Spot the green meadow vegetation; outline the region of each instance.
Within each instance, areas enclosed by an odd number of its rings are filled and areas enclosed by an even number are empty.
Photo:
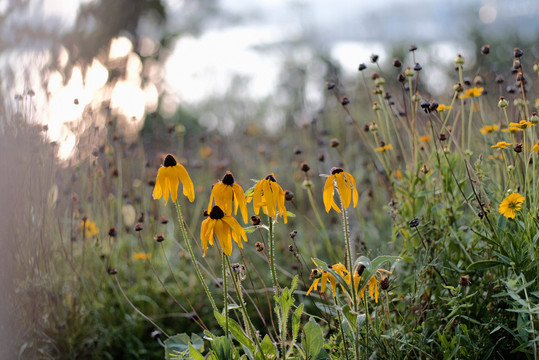
[[[29,124],[19,117],[2,126],[3,169],[10,196],[2,200],[14,209],[2,229],[10,234],[9,255],[15,296],[11,298],[20,358],[69,359],[538,359],[539,355],[539,200],[538,63],[518,47],[506,55],[507,72],[488,71],[490,47],[486,44],[474,54],[481,62],[481,68],[468,68],[465,54],[455,56],[451,88],[439,89],[445,96],[431,97],[421,79],[431,76],[415,59],[422,49],[410,46],[411,64],[395,58],[392,68],[381,69],[374,54],[353,79],[326,78],[323,108],[311,122],[268,130],[263,118],[237,125],[230,134],[204,131],[188,114],[180,113],[169,122],[149,116],[135,141],[126,141],[114,116],[103,127],[90,126],[79,140],[79,153],[64,162],[57,159],[58,144],[44,141],[48,127]]]

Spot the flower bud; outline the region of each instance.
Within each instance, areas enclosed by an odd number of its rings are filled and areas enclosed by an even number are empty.
[[[407,77],[413,77],[414,75],[414,71],[408,67],[407,67],[404,72],[404,75]]]
[[[463,65],[465,63],[465,59],[460,55],[462,54],[458,54],[456,59],[455,60],[455,64],[458,65]]]
[[[462,92],[464,90],[462,85],[459,81],[459,83],[457,83],[453,86],[453,90],[458,93]]]
[[[485,55],[489,54],[490,50],[490,45],[486,44],[481,47],[481,52],[484,56]]]

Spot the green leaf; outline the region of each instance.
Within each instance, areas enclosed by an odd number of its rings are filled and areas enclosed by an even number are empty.
[[[315,322],[313,318],[310,318],[308,323],[304,326],[305,341],[303,345],[306,352],[307,358],[316,358],[322,348],[324,343],[322,330],[319,325]]]
[[[203,359],[205,358],[200,354],[199,350],[202,351],[204,350],[204,344],[202,339],[198,335],[194,334],[190,338],[187,334],[183,333],[182,334],[178,334],[171,337],[164,342],[165,346],[165,359],[169,360],[176,359],[187,359],[192,358],[196,360]]]
[[[294,312],[292,318],[292,342],[293,340],[294,342],[297,337],[299,331],[301,315],[302,315],[303,311],[304,304],[300,304]]]
[[[278,359],[277,349],[275,345],[271,341],[271,340],[268,335],[265,335],[265,336],[261,343],[261,348],[263,351],[265,356],[267,360],[274,359]],[[260,352],[260,350],[259,349],[255,357],[255,360],[260,360],[264,359],[264,358]]]
[[[210,343],[211,348],[212,350],[212,354],[215,359],[222,360],[233,360],[233,347],[232,340],[228,337],[223,336],[219,337],[215,337]]]
[[[194,348],[192,344],[189,344],[189,354],[191,359],[196,360],[203,360],[205,359],[203,355],[196,349]]]
[[[297,216],[293,213],[289,211],[286,212],[287,216],[288,217],[290,217],[293,218]]]
[[[255,345],[253,341],[246,336],[241,327],[234,319],[228,318],[228,324],[229,330],[232,335],[238,342],[245,346],[254,354],[255,349]],[[215,310],[214,315],[222,328],[225,329],[225,315],[219,313]]]
[[[483,270],[501,265],[503,265],[503,263],[499,261],[491,260],[485,260],[483,261],[478,261],[471,264],[467,267],[467,271]]]

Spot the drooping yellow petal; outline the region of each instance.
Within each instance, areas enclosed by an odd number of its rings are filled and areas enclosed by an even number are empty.
[[[155,184],[153,192],[153,199],[159,199],[161,198],[163,194],[163,190],[161,186],[161,182],[159,180],[159,171],[158,174]]]
[[[193,202],[195,197],[194,186],[192,181],[189,175],[186,170],[181,164],[176,164],[178,165],[174,166],[177,170],[178,176],[183,185],[183,194],[188,198],[190,202]]]
[[[233,187],[234,195],[235,209],[235,213],[236,215],[237,211],[238,206],[239,206],[243,219],[244,223],[247,223],[248,219],[248,214],[245,196],[245,194],[242,188],[238,184],[234,184]]]
[[[171,175],[168,179],[170,183],[170,187],[171,197],[172,201],[175,202],[177,201],[179,182],[178,173],[178,167],[177,169],[176,166],[171,168]]]
[[[226,216],[221,220],[223,221],[229,226],[233,234],[237,234],[239,240],[240,236],[246,243],[247,241],[247,237],[245,231],[240,225],[235,218],[234,218],[230,216]],[[239,246],[239,247],[243,247],[241,241],[237,241]]]
[[[266,205],[269,218],[270,217],[275,218],[275,208],[274,197],[272,193],[270,182],[269,180],[264,180],[263,183],[263,189],[266,201]]]
[[[321,278],[321,291],[322,293],[325,292],[325,288],[328,280],[328,273],[324,271]]]
[[[336,174],[336,176],[337,188],[344,208],[346,208],[350,205],[351,197],[350,189],[349,188],[345,182],[345,176],[344,172],[343,172]]]
[[[208,227],[209,223],[212,219],[208,218],[203,221],[202,221],[200,233],[201,243],[204,253],[203,255],[205,258],[206,254],[208,245]]]
[[[256,215],[260,214],[259,213],[259,209],[261,205],[262,199],[263,184],[260,180],[255,186],[253,194],[253,208]]]
[[[307,292],[306,295],[308,296],[312,290],[317,290],[317,286],[319,282],[320,279],[318,278],[316,278],[313,282],[311,286]]]
[[[334,183],[335,175],[330,175],[326,180],[323,192],[323,201],[325,206],[326,212],[330,213],[329,212],[329,211],[332,207],[338,212],[340,212],[340,209],[335,205],[333,197],[334,193]]]
[[[354,177],[350,174],[347,173],[347,177],[350,182],[352,186],[352,191],[353,201],[354,209],[357,205],[358,199],[358,193],[356,183]]]

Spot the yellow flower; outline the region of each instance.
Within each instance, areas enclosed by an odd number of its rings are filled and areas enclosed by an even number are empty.
[[[184,167],[180,164],[178,164],[173,156],[169,154],[165,158],[163,166],[159,168],[155,186],[153,192],[153,199],[159,199],[164,195],[165,205],[168,201],[169,193],[173,202],[176,203],[179,183],[181,180],[183,187],[183,194],[193,203],[195,195],[193,183]]]
[[[358,297],[362,298],[366,289],[368,288],[368,291],[371,298],[374,298],[376,303],[378,303],[379,294],[378,281],[376,277],[376,274],[380,274],[383,272],[388,274],[392,274],[391,272],[384,269],[377,269],[376,273],[372,275],[368,281],[362,288],[359,292]],[[357,293],[357,288],[361,278],[358,270],[354,276],[354,282],[355,290]]]
[[[511,126],[507,128],[502,130],[502,132],[508,132],[512,134],[517,133],[515,132],[523,131],[523,129],[518,126]]]
[[[477,97],[481,96],[482,92],[483,92],[483,88],[481,87],[479,88],[475,87],[473,88],[467,89],[464,94],[460,95],[459,98],[461,99],[473,97]]]
[[[442,112],[446,110],[448,110],[452,109],[452,106],[445,105],[443,104],[439,104],[438,109],[437,107],[437,111]]]
[[[272,218],[279,216],[283,217],[284,223],[287,223],[287,212],[285,206],[285,194],[283,190],[276,181],[274,174],[269,174],[262,180],[261,180],[255,185],[253,195],[253,206],[255,214],[259,214],[260,207],[262,207],[265,214]]]
[[[150,258],[151,256],[151,254],[149,253],[140,253],[137,252],[133,253],[133,259],[138,260],[145,260]]]
[[[520,210],[523,203],[525,199],[523,196],[518,193],[513,193],[508,196],[500,203],[499,210],[500,214],[504,215],[508,219],[515,218],[516,212]]]
[[[212,207],[212,203],[215,202],[215,205],[219,206],[227,215],[232,215],[233,203],[234,201],[234,215],[237,214],[238,207],[240,208],[244,222],[247,223],[248,219],[248,215],[245,196],[243,189],[234,180],[233,174],[229,171],[227,171],[222,180],[213,186],[208,206],[208,212]]]
[[[523,120],[522,120],[518,123],[511,122],[510,121],[509,128],[514,127],[518,128],[523,130],[529,127],[535,125],[529,121]]]
[[[537,151],[535,152],[539,153],[539,140],[532,148],[531,150],[533,151]]]
[[[356,207],[358,200],[357,186],[353,177],[350,173],[343,171],[343,169],[333,167],[331,174],[326,180],[323,193],[323,200],[327,213],[331,208],[340,213],[341,209],[336,204],[334,200],[334,188],[335,182],[343,207],[347,209],[353,197],[354,207]]]
[[[243,248],[242,239],[247,242],[246,234],[244,230],[236,220],[232,216],[225,214],[221,208],[217,205],[212,208],[209,214],[209,217],[202,222],[200,234],[201,242],[204,252],[204,256],[206,255],[208,243],[213,246],[213,239],[214,233],[217,238],[224,252],[228,256],[230,256],[232,252],[232,238],[237,243],[240,248]]]
[[[89,220],[83,221],[85,220],[81,220],[81,229],[82,227],[85,235],[85,236],[90,237],[94,236],[99,234],[99,230],[95,222]]]
[[[432,140],[432,136],[428,135],[422,135],[424,136],[420,136],[419,139],[421,142],[425,142],[425,143],[430,141]]]
[[[492,125],[487,125],[484,127],[480,129],[481,134],[483,134],[483,135],[492,133],[500,129],[499,125],[494,124]]]
[[[388,145],[383,145],[377,148],[375,148],[375,151],[378,152],[385,152],[389,150],[393,150],[393,146],[390,144],[386,144]]]
[[[334,297],[336,296],[337,280],[332,274],[327,271],[317,268],[311,271],[310,279],[314,279],[313,283],[305,295],[309,295],[311,291],[318,289],[318,284],[321,283],[321,292],[324,293],[326,288],[327,283],[329,280]],[[344,265],[339,263],[332,265],[328,265],[328,267],[336,272],[340,276],[344,279],[347,284],[351,283],[350,282],[350,276]],[[342,290],[345,291],[344,287],[341,285]],[[314,259],[313,262],[317,265]]]
[[[497,145],[493,145],[490,147],[495,148],[504,149],[508,146],[512,145],[512,143],[508,143],[504,141],[501,141],[496,144]]]

